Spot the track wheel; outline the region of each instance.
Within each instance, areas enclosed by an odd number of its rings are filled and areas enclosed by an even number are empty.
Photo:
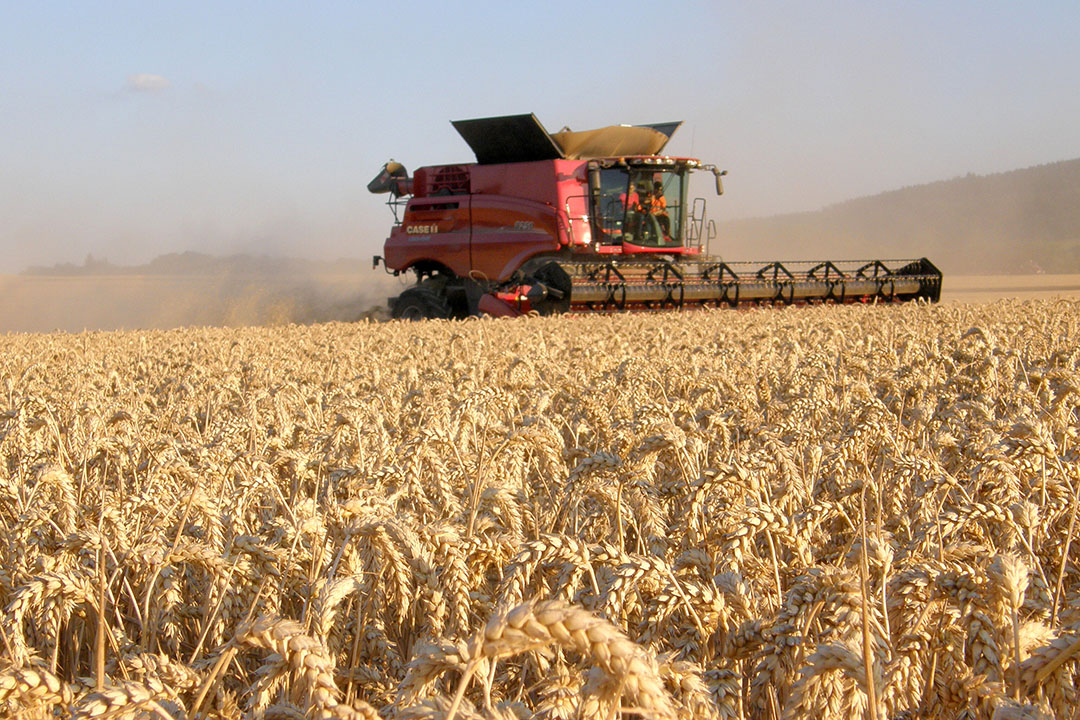
[[[394,302],[391,312],[393,318],[416,321],[426,319],[442,319],[451,317],[450,308],[446,298],[442,294],[438,293],[427,287],[418,286],[407,289],[398,296]]]

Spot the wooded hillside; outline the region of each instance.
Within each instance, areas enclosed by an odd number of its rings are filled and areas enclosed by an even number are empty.
[[[889,257],[929,257],[946,272],[978,274],[1046,272],[1051,273],[1074,273],[1080,271],[1080,158],[1031,168],[983,176],[971,175],[902,189],[843,202],[818,211],[721,222],[711,249],[730,260]]]

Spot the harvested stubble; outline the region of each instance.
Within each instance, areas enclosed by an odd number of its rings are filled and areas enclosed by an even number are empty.
[[[1061,301],[964,306],[844,307],[688,314],[0,337],[0,523],[0,641],[0,711],[26,716],[119,716],[444,718],[699,717],[1076,717],[1080,627],[1077,522],[1080,303]]]

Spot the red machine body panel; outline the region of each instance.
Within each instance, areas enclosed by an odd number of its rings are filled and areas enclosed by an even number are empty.
[[[422,263],[438,263],[460,276],[467,276],[472,272],[492,280],[505,281],[527,259],[538,254],[552,252],[570,243],[566,207],[576,208],[580,217],[585,217],[587,174],[585,161],[545,160],[532,162],[489,165],[470,164],[419,168],[413,180],[414,197],[408,201],[402,223],[393,229],[385,247],[387,267],[401,272]],[[588,241],[579,218],[575,244]]]
[[[560,248],[560,230],[556,210],[545,203],[497,195],[474,195],[472,206],[472,224],[471,251],[473,273],[491,280],[506,281],[529,258],[539,254],[554,252]]]
[[[444,266],[459,275],[467,275],[471,269],[470,244],[472,234],[470,213],[471,197],[466,195],[430,197],[415,197],[409,201],[403,222],[393,228],[385,246],[387,267],[403,270],[425,262]]]
[[[624,254],[656,254],[699,255],[703,252],[700,247],[689,247],[669,245],[656,247],[651,246],[637,245],[629,242],[625,242],[616,247],[617,253]],[[599,252],[605,252],[602,247]]]

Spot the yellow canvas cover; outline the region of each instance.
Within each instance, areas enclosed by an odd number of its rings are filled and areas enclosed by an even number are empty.
[[[591,158],[648,155],[658,154],[666,144],[669,138],[663,133],[651,127],[645,126],[623,126],[619,125],[584,131],[565,131],[554,133],[551,136],[567,159],[587,159]]]

